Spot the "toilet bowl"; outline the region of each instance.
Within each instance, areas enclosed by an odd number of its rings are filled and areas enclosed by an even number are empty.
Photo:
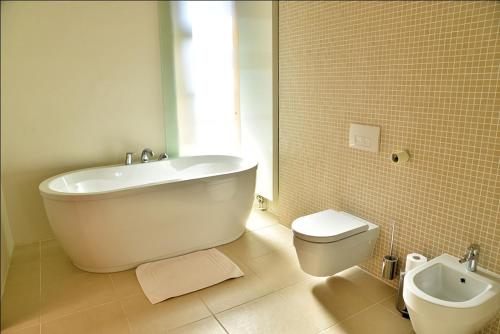
[[[371,257],[379,232],[378,226],[360,218],[347,213],[329,209],[296,219],[292,224],[293,240],[297,256],[302,270],[310,275],[323,277],[330,276],[364,261]]]

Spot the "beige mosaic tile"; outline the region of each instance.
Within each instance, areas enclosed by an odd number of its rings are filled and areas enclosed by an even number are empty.
[[[374,2],[316,1],[312,2],[279,2],[279,203],[274,203],[271,210],[279,216],[281,224],[289,225],[297,217],[329,208],[347,211],[380,225],[381,231],[373,259],[362,265],[374,275],[380,275],[381,257],[389,251],[390,226],[393,221],[397,224],[395,247],[396,255],[403,259],[407,253],[416,252],[433,257],[445,252],[457,256],[462,256],[468,245],[473,242],[481,244],[480,265],[500,273],[500,163],[499,39],[500,2],[489,1],[422,2],[418,1]],[[348,132],[350,122],[381,126],[380,150],[378,154],[348,148]],[[392,151],[408,148],[412,158],[407,164],[393,165],[389,158]],[[487,332],[494,333],[498,328],[498,321]]]

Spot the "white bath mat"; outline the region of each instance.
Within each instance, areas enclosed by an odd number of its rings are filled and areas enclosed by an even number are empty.
[[[223,254],[215,248],[196,252],[185,255],[140,265],[136,270],[136,274],[140,284],[145,294],[153,305],[167,299],[185,294],[208,287],[229,279],[243,276],[244,274],[239,267]]]

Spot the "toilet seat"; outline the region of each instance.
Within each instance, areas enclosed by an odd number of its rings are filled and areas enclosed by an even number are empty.
[[[317,243],[328,243],[338,241],[354,235],[369,230],[369,222],[345,212],[340,212],[329,209],[324,211],[319,212],[296,219],[292,224],[292,229],[294,236],[302,240]]]

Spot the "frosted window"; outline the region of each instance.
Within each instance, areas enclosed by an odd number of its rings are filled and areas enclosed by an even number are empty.
[[[202,2],[194,1],[173,3],[173,11],[176,68],[177,103],[179,142],[179,155],[220,154],[240,154],[239,121],[236,97],[238,93],[236,89],[235,51],[233,12],[233,3],[213,1]]]

